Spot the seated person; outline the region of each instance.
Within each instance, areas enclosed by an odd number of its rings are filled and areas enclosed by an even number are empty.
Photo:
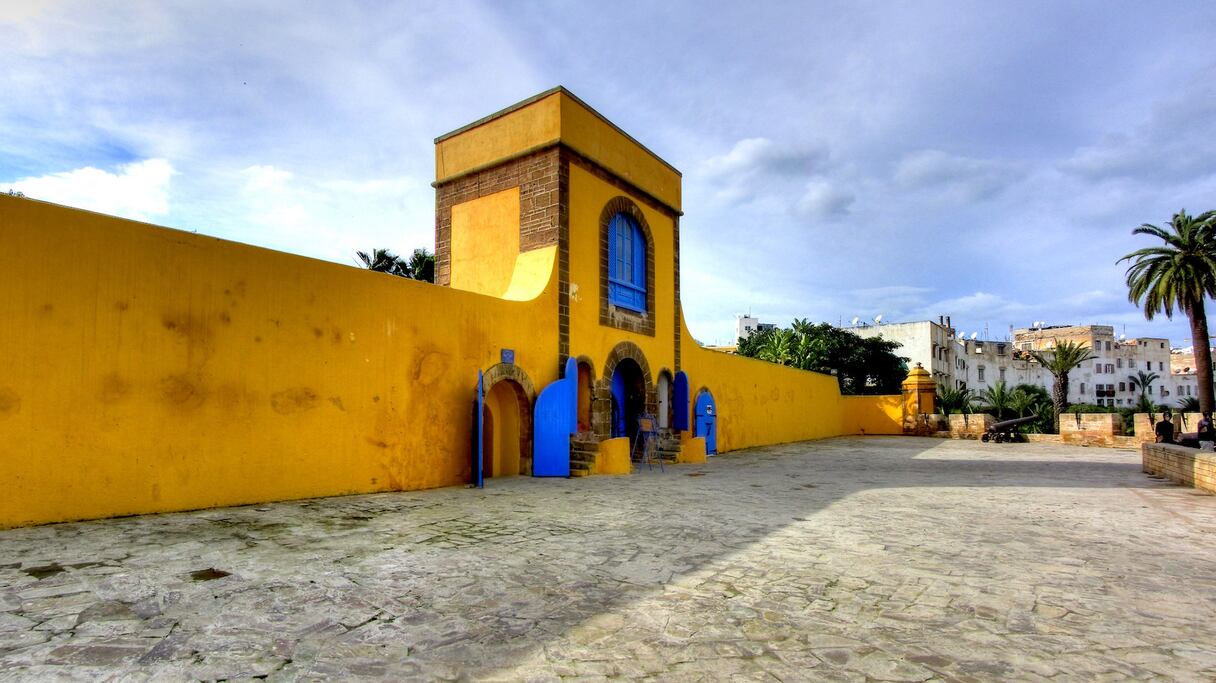
[[[1163,414],[1161,421],[1158,422],[1155,427],[1156,443],[1174,443],[1174,426],[1171,420],[1173,416],[1168,412]]]

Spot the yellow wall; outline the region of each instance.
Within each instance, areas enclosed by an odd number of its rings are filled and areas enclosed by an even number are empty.
[[[694,464],[701,463],[705,463],[707,459],[706,444],[706,439],[703,437],[694,437],[685,439],[681,445],[681,449],[678,455],[677,462]]]
[[[632,473],[632,462],[630,458],[630,443],[627,436],[603,440],[596,458],[596,474],[619,475],[626,475]]]
[[[902,427],[901,396],[842,397],[839,393],[837,379],[828,375],[800,370],[763,361],[705,349],[697,346],[686,326],[682,325],[682,356],[684,369],[689,378],[690,392],[690,412],[701,387],[709,388],[716,402],[717,450],[721,452],[756,446],[858,433],[861,426],[867,427],[866,433],[900,433]]]
[[[520,190],[516,187],[453,206],[451,212],[451,287],[497,297],[502,296],[511,285],[519,252]]]
[[[888,396],[842,396],[843,408],[841,434],[894,435],[902,434],[903,408],[901,395],[890,395]]]
[[[462,483],[468,464],[472,399],[478,371],[498,362],[502,347],[515,348],[517,362],[538,389],[557,377],[555,248],[547,248],[549,265],[541,297],[529,302],[510,302],[353,268],[19,198],[0,196],[0,401],[0,526],[5,526],[359,492],[422,488]],[[46,256],[67,247],[78,256],[68,267],[48,262]]]

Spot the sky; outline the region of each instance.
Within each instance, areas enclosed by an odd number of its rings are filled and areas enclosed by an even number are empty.
[[[1169,337],[1176,346],[1190,343],[1185,317],[1148,321],[1127,299],[1122,256],[1152,242],[1130,232],[1141,223],[1167,224],[1174,212],[1216,210],[1216,2],[1039,2],[523,2],[185,2],[0,0],[0,190],[354,266],[354,250],[434,248],[433,138],[553,86],[563,85],[683,172],[682,296],[690,331],[708,344],[733,341],[735,314],[748,311],[765,322],[935,319],[946,314],[963,333],[998,339],[1033,322],[1115,325],[1117,334]]]

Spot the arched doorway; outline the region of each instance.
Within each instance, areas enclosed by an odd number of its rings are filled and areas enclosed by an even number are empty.
[[[594,381],[594,373],[590,361],[580,358],[577,367],[578,372],[577,377],[577,432],[590,432],[592,428],[592,388]]]
[[[719,417],[716,404],[711,392],[703,387],[698,393],[694,405],[694,436],[706,438],[706,453],[712,455],[717,453],[716,428]]]
[[[482,408],[482,443],[484,463],[482,474],[483,478],[489,478],[493,476],[493,467],[495,456],[497,450],[495,446],[495,432],[493,427],[494,413],[488,403],[483,403]]]
[[[512,380],[502,380],[494,384],[486,393],[483,418],[483,476],[487,478],[518,475],[524,471],[522,441],[525,422],[529,417],[527,396],[522,386]]]
[[[632,444],[637,432],[637,420],[646,410],[646,380],[641,368],[633,359],[625,358],[620,360],[613,372],[611,380],[612,396],[612,437],[628,436]]]
[[[657,417],[659,429],[670,429],[672,421],[672,410],[673,402],[672,395],[673,383],[669,372],[665,370],[660,372],[657,382],[657,392],[658,412]]]
[[[480,373],[479,386],[481,413],[474,412],[473,444],[469,470],[466,475],[473,484],[480,485],[486,477],[522,474],[532,474],[533,424],[532,409],[536,396],[532,381],[524,370],[513,363],[498,363]],[[477,429],[477,422],[481,423],[480,434]]]

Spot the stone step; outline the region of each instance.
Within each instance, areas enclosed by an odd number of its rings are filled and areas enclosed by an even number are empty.
[[[572,466],[570,472],[570,477],[581,477],[590,476],[592,470],[584,468],[577,468]]]

